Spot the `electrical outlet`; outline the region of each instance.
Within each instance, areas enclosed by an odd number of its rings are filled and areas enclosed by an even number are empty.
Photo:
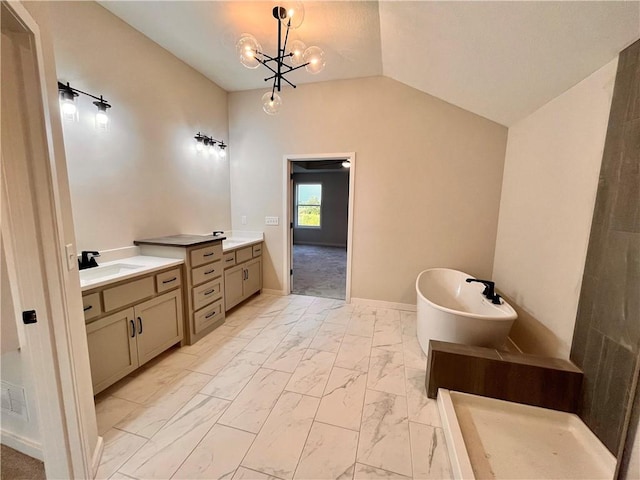
[[[241,215],[241,223],[242,225],[246,225],[247,223],[247,218],[244,214],[242,217]]]
[[[265,219],[265,225],[274,226],[280,225],[279,224],[279,217],[275,216],[266,216]]]

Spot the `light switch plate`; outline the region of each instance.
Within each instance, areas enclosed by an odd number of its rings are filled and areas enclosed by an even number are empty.
[[[67,266],[70,271],[77,267],[77,258],[75,250],[73,244],[67,244],[65,247],[65,253],[67,261]]]
[[[247,218],[244,214],[242,217],[241,215],[241,223],[242,225],[246,225],[247,223]]]
[[[266,216],[265,219],[265,225],[274,226],[280,225],[279,224],[279,217],[275,216]]]

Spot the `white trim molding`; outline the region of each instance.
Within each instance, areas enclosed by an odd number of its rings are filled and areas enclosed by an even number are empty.
[[[378,308],[385,308],[394,309],[412,312],[416,312],[416,305],[410,304],[391,302],[379,300],[360,298],[352,297],[350,303],[358,305],[363,305]]]
[[[0,435],[2,444],[14,449],[24,454],[44,462],[44,458],[42,450],[42,445],[39,443],[13,433],[2,430]]]
[[[350,161],[348,211],[346,277],[345,301],[349,303],[351,299],[353,228],[353,222],[355,194],[356,152],[339,153],[299,154],[291,154],[283,156],[283,199],[282,216],[285,221],[282,222],[283,246],[283,290],[285,295],[291,294],[291,278],[290,271],[292,267],[292,241],[290,225],[293,220],[291,215],[292,211],[293,196],[291,176],[292,171],[291,163],[297,161],[346,160]]]

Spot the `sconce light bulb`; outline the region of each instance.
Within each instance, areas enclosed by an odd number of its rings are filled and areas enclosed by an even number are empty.
[[[96,123],[100,126],[104,126],[108,124],[109,120],[108,114],[104,111],[98,111],[96,114]]]
[[[204,146],[202,142],[203,141],[198,141],[196,145],[196,149],[199,153],[200,152],[203,150]]]
[[[226,156],[226,150],[222,149],[221,150],[220,148],[219,155],[221,158],[225,158]]]
[[[72,116],[76,114],[77,108],[75,102],[72,100],[63,100],[61,107],[62,107],[62,111],[63,115],[68,116]]]

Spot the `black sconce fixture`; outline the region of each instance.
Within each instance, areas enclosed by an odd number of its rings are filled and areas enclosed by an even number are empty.
[[[196,141],[196,150],[199,152],[206,152],[212,154],[216,153],[222,158],[226,157],[226,153],[225,149],[227,146],[224,142],[202,134],[199,131],[194,138]]]
[[[67,83],[58,82],[58,87],[61,105],[61,110],[64,118],[74,121],[77,119],[78,111],[75,100],[80,94],[86,95],[96,100],[92,103],[98,108],[95,118],[95,125],[97,129],[106,130],[109,124],[109,117],[107,111],[112,106],[100,95],[99,97],[72,87]]]

